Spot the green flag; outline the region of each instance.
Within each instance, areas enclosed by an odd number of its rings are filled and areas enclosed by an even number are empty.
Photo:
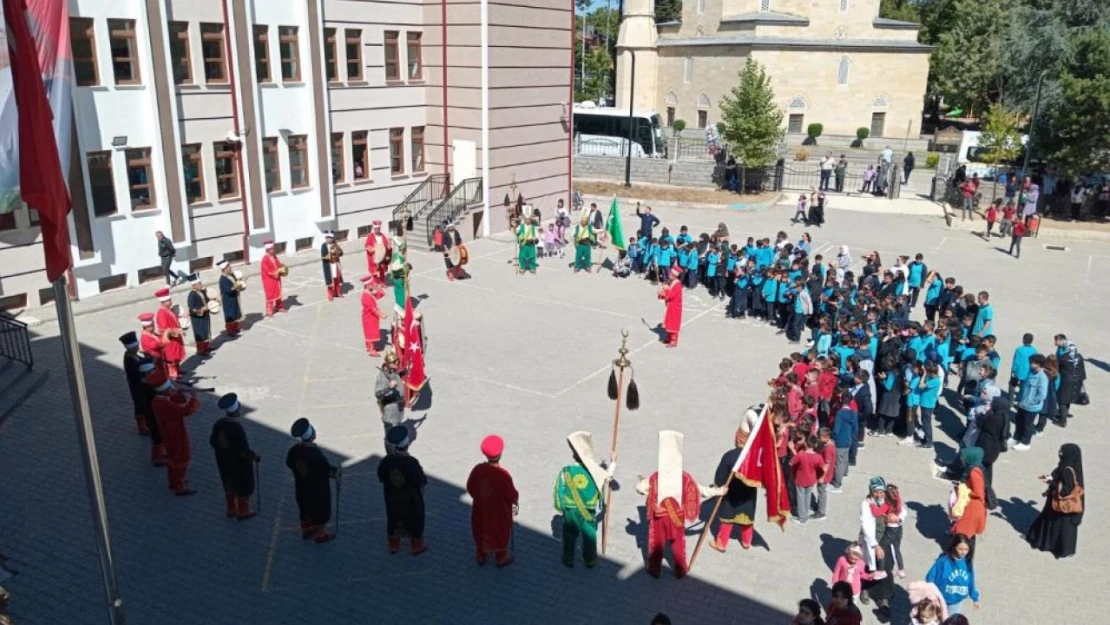
[[[625,250],[626,244],[623,234],[621,221],[618,206],[618,200],[614,195],[609,211],[607,232],[611,242],[614,247],[619,250]]]

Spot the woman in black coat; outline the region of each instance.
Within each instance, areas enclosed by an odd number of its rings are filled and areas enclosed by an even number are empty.
[[[1071,418],[1070,411],[1070,406],[1080,394],[1085,377],[1085,369],[1082,357],[1079,353],[1075,344],[1063,335],[1056,335],[1060,382],[1057,392],[1057,401],[1059,408],[1059,425],[1066,427],[1067,419]]]
[[[1059,453],[1059,464],[1050,476],[1042,476],[1042,480],[1049,484],[1044,507],[1042,511],[1026,534],[1026,538],[1034,548],[1043,551],[1051,551],[1056,558],[1065,558],[1076,554],[1078,529],[1083,517],[1083,511],[1067,514],[1053,510],[1052,503],[1057,496],[1066,497],[1072,494],[1076,488],[1084,486],[1081,451],[1078,445],[1069,443],[1062,446]],[[1085,494],[1079,500],[1085,505]]]
[[[1003,444],[1006,415],[1010,409],[1010,400],[1002,395],[991,400],[990,410],[977,418],[976,424],[979,430],[976,446],[982,449],[984,454],[982,462],[982,467],[987,487],[991,489],[993,474],[993,465],[1001,453]]]

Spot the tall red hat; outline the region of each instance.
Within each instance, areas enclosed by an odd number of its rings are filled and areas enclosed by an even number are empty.
[[[169,287],[165,287],[156,291],[154,295],[160,302],[167,301],[171,299],[171,292]]]
[[[154,313],[146,312],[138,315],[138,319],[143,326],[149,325],[153,325],[155,317]]]
[[[676,265],[671,268],[670,275],[671,279],[681,279],[683,274],[683,270],[677,265]]]

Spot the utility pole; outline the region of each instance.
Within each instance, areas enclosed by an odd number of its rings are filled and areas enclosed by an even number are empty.
[[[630,180],[630,173],[633,148],[633,139],[635,135],[634,114],[634,97],[635,79],[636,55],[635,50],[629,49],[631,56],[631,70],[629,76],[629,101],[628,134],[627,142],[628,151],[626,157],[625,179],[624,186],[631,187]]]
[[[1034,106],[1029,127],[1029,139],[1025,147],[1025,154],[1022,169],[1021,177],[1023,183],[1029,167],[1033,144],[1033,137],[1039,112],[1043,85],[1047,70],[1041,72],[1038,80]]]

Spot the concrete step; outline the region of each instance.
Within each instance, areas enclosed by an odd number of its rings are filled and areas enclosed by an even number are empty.
[[[5,359],[0,366],[0,425],[17,409],[45,384],[49,376],[49,372],[45,370],[31,370],[21,363]]]

